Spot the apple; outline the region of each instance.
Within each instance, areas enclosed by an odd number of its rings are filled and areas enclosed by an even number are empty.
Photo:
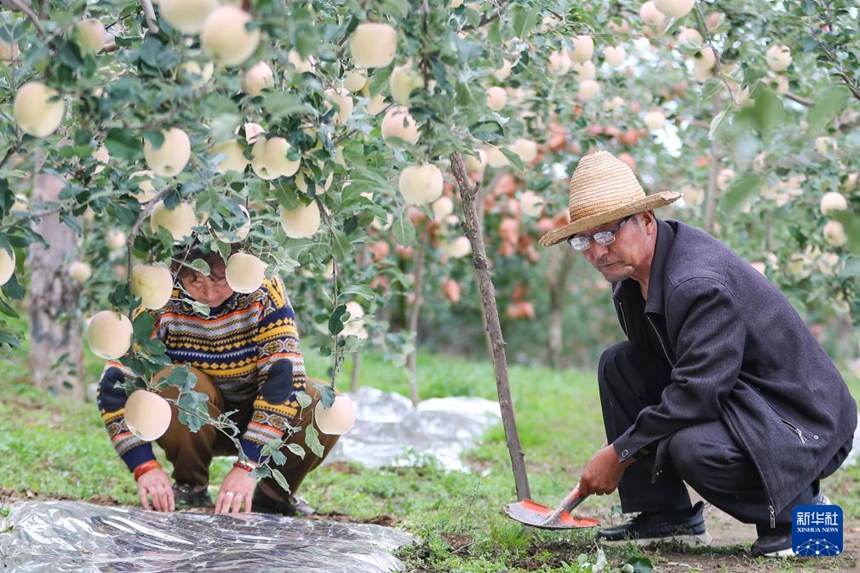
[[[198,34],[203,30],[206,19],[218,6],[218,0],[159,0],[160,16],[174,28],[185,34]]]
[[[820,137],[816,137],[814,141],[814,146],[817,152],[823,155],[831,151],[835,151],[839,148],[837,142],[834,138],[826,136],[822,136]]]
[[[689,14],[695,6],[696,0],[654,0],[655,8],[667,16],[679,19]]]
[[[681,191],[684,203],[689,206],[698,206],[703,203],[705,194],[704,190],[698,187],[691,185],[686,185],[681,188]]]
[[[152,200],[158,193],[155,189],[153,184],[154,172],[147,170],[140,170],[132,173],[129,177],[130,186],[132,187],[131,193],[139,203],[143,204]]]
[[[507,59],[503,59],[503,63],[501,67],[494,70],[493,75],[497,80],[502,81],[506,80],[510,75],[512,71],[513,64]]]
[[[274,87],[275,81],[273,72],[267,63],[260,61],[246,71],[243,75],[241,81],[241,88],[243,92],[254,97],[260,96],[264,90]]]
[[[161,226],[169,231],[176,242],[182,241],[184,237],[192,235],[194,227],[198,225],[198,220],[192,205],[186,201],[182,201],[173,209],[169,209],[162,200],[154,205],[150,217],[150,225],[153,232],[156,232]]]
[[[541,197],[532,191],[525,191],[520,199],[520,208],[523,214],[532,217],[538,217],[542,214],[545,202]]]
[[[20,55],[20,51],[17,42],[14,42],[10,44],[1,39],[0,40],[0,61],[9,63],[17,61]]]
[[[239,66],[253,54],[259,43],[261,35],[259,28],[252,24],[251,16],[239,7],[227,5],[223,5],[214,9],[205,20],[200,36],[201,46],[204,52],[216,62],[228,66]]]
[[[44,138],[56,131],[62,121],[65,110],[65,104],[58,91],[38,81],[29,81],[21,86],[16,93],[13,106],[13,115],[19,127],[23,132],[38,138]]]
[[[860,179],[860,173],[856,172],[853,172],[848,174],[843,184],[844,190],[848,191],[852,191],[856,189],[858,185],[858,179]]]
[[[343,88],[349,92],[354,93],[360,91],[367,84],[367,77],[362,71],[356,70],[349,70],[344,76],[342,83]]]
[[[190,158],[191,152],[191,144],[188,135],[181,129],[174,127],[167,130],[162,130],[163,141],[160,147],[155,148],[150,141],[144,139],[144,157],[150,170],[158,176],[163,177],[174,177],[184,169]]]
[[[569,54],[571,59],[575,62],[581,63],[591,59],[594,51],[594,45],[593,38],[588,35],[578,35],[573,38],[573,49]]]
[[[682,27],[679,31],[677,38],[678,45],[679,44],[697,48],[702,46],[704,40],[700,32],[696,28]]]
[[[245,138],[247,143],[253,143],[261,136],[266,132],[259,124],[250,122],[244,124]],[[238,127],[235,132],[238,134]]]
[[[538,150],[538,146],[535,141],[523,138],[520,138],[515,141],[511,148],[520,158],[523,163],[531,163],[537,156]]]
[[[92,275],[92,268],[88,263],[81,261],[73,261],[69,266],[68,275],[75,281],[79,283],[85,283]]]
[[[401,66],[395,66],[391,74],[389,81],[389,85],[392,98],[397,104],[406,105],[409,103],[410,95],[413,90],[424,87],[424,80],[418,75],[413,72],[411,65],[408,63]]]
[[[214,156],[224,156],[216,162],[216,170],[221,174],[233,171],[234,172],[243,173],[249,162],[244,155],[244,147],[238,140],[228,140],[216,144],[212,148],[212,152]]]
[[[828,215],[834,212],[847,210],[848,206],[847,199],[841,194],[837,192],[827,192],[822,197],[820,201],[820,208],[823,214]]]
[[[158,310],[165,306],[172,296],[174,281],[170,270],[166,265],[159,263],[153,264],[143,264],[135,265],[132,269],[132,293],[142,299],[142,306],[152,310]]]
[[[212,77],[214,70],[214,63],[208,62],[202,65],[198,62],[194,60],[190,60],[180,64],[177,69],[177,78],[181,83],[188,84],[194,87],[199,87],[207,83]]]
[[[461,297],[461,288],[459,283],[455,279],[448,278],[443,281],[442,288],[443,295],[453,304],[457,304]]]
[[[308,57],[307,59],[303,59],[299,53],[294,50],[289,50],[287,60],[294,68],[296,73],[300,74],[307,73],[314,73],[314,69],[315,63],[313,57]]]
[[[409,112],[408,108],[404,106],[394,106],[387,111],[382,121],[381,132],[384,139],[398,138],[408,143],[414,144],[418,142],[420,135],[419,129],[414,119]]]
[[[382,94],[377,94],[366,103],[365,109],[366,113],[372,116],[378,115],[380,113],[388,107],[389,103]]]
[[[126,354],[131,347],[133,331],[132,323],[125,315],[111,310],[105,310],[97,313],[89,321],[86,335],[92,352],[97,356],[106,360],[115,360]]]
[[[694,62],[694,76],[696,80],[702,83],[714,76],[714,70],[713,66],[707,65],[707,61],[703,62],[697,59]]]
[[[399,190],[408,203],[415,205],[421,205],[433,202],[442,195],[444,184],[443,176],[440,169],[431,163],[426,163],[405,167],[399,177]]]
[[[272,180],[282,176],[292,176],[297,172],[301,164],[301,159],[292,160],[287,156],[292,147],[283,137],[276,137],[269,139],[261,138],[256,140],[252,148],[252,157],[251,164],[254,171],[261,179]]]
[[[652,0],[648,0],[640,6],[639,15],[643,22],[654,27],[658,27],[662,25],[665,19],[664,13],[660,11]]]
[[[603,54],[605,62],[610,66],[614,68],[617,68],[623,65],[626,58],[626,51],[623,46],[608,46],[603,49]]]
[[[312,237],[319,230],[321,222],[321,215],[319,207],[315,201],[312,201],[306,205],[301,205],[294,209],[280,208],[280,217],[281,225],[287,236],[287,237],[299,239]]]
[[[789,67],[792,61],[791,51],[789,47],[784,45],[771,45],[766,52],[766,63],[772,70],[778,72],[783,71]]]
[[[786,95],[789,91],[789,82],[788,77],[782,74],[769,74],[766,82],[769,87],[774,90],[774,92],[780,95]]]
[[[106,147],[101,145],[95,149],[91,155],[91,156],[98,164],[93,171],[93,175],[101,173],[104,169],[105,165],[107,165],[110,159],[110,154]]]
[[[308,194],[309,188],[305,174],[299,172],[296,176],[295,180],[296,188],[303,193]],[[332,170],[328,175],[323,183],[322,188],[319,184],[315,184],[315,194],[318,195],[325,193],[330,187],[333,181],[334,173]]]
[[[172,414],[169,402],[158,394],[145,390],[139,389],[132,392],[127,399],[124,410],[124,420],[130,432],[142,440],[147,441],[152,441],[161,437],[168,429],[172,418]]]
[[[326,409],[322,401],[317,402],[314,411],[314,420],[317,427],[323,434],[330,435],[342,435],[346,433],[353,427],[356,417],[356,405],[351,399],[342,395],[338,395],[335,399],[331,407]]]
[[[735,177],[735,173],[732,169],[726,168],[722,168],[718,173],[716,181],[718,189],[721,191],[726,191]]]
[[[240,242],[245,240],[250,232],[252,224],[251,216],[247,208],[243,205],[237,205],[242,215],[242,223],[236,228],[234,227],[227,231],[223,232],[218,231],[213,228],[212,231],[213,235],[220,241],[225,243]]]
[[[695,65],[704,69],[712,69],[716,64],[717,60],[715,50],[709,46],[705,46],[694,54],[695,61]]]
[[[364,311],[362,307],[358,302],[352,301],[346,303],[346,309],[350,316],[345,323],[341,334],[344,336],[353,336],[362,339],[366,339],[368,335],[365,325],[364,315]]]
[[[11,278],[15,271],[16,263],[16,256],[14,251],[9,251],[4,248],[0,247],[0,286],[5,285]]]
[[[724,22],[725,18],[725,14],[718,12],[714,12],[709,14],[705,20],[706,24],[707,31],[713,31],[720,26]]]
[[[644,123],[651,131],[662,129],[665,123],[666,118],[662,110],[654,109],[647,112],[644,117]]]
[[[385,67],[393,61],[397,46],[397,34],[393,27],[384,23],[362,23],[357,26],[350,40],[350,49],[353,61],[358,66],[366,68],[374,68]]]
[[[262,285],[265,278],[265,272],[267,265],[257,257],[251,254],[245,253],[235,253],[229,257],[226,267],[226,279],[228,284],[233,291],[246,294],[256,291]]]
[[[580,82],[577,94],[577,99],[584,102],[589,101],[599,94],[601,90],[600,85],[596,80],[584,80]]]
[[[343,125],[347,123],[354,109],[354,103],[347,90],[341,89],[330,88],[325,90],[325,94],[328,100],[335,105],[337,111],[334,116],[334,123],[337,125]]]
[[[462,258],[469,255],[471,252],[471,244],[468,238],[464,236],[460,236],[455,239],[447,243],[442,249],[443,253],[450,258]]]
[[[572,63],[567,50],[562,50],[560,51],[555,51],[550,54],[548,58],[548,66],[551,72],[557,75],[566,75],[570,68]]]
[[[125,233],[118,229],[109,229],[105,235],[105,241],[109,251],[114,252],[118,251],[126,247],[127,237]]]
[[[104,26],[98,19],[89,19],[79,22],[75,26],[75,37],[79,46],[86,52],[96,54],[102,51],[105,45],[107,34]]]
[[[446,196],[442,196],[432,203],[430,207],[435,220],[440,221],[453,214],[454,208],[454,204],[451,198]]]
[[[596,67],[594,63],[590,61],[579,63],[572,63],[571,69],[579,81],[586,80],[592,80],[596,78]]]
[[[844,245],[847,241],[847,236],[842,223],[835,220],[830,220],[825,225],[823,229],[823,235],[826,242],[832,246],[837,247]]]
[[[493,168],[501,168],[510,165],[508,158],[503,154],[499,148],[493,146],[489,146],[486,150],[487,164]]]
[[[502,88],[497,86],[493,86],[486,89],[487,98],[487,106],[494,111],[501,111],[505,106],[507,102],[507,92]]]

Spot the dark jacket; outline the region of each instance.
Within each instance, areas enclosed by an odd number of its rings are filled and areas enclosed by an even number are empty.
[[[649,282],[647,302],[643,303],[638,283],[630,279],[616,284],[613,297],[621,325],[630,340],[652,349],[656,358],[671,363],[670,380],[658,404],[643,409],[634,424],[613,443],[620,460],[657,448],[656,478],[659,473],[667,437],[679,429],[720,418],[759,469],[773,512],[779,512],[816,478],[838,450],[852,438],[857,422],[857,406],[838,370],[783,294],[762,275],[725,245],[699,229],[674,221],[658,221],[658,234]]]

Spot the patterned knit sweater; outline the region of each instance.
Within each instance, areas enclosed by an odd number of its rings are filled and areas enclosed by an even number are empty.
[[[227,412],[252,404],[253,411],[250,423],[241,438],[242,449],[251,460],[260,461],[262,448],[269,441],[282,439],[288,424],[299,411],[295,393],[305,389],[305,370],[294,313],[281,280],[266,280],[260,288],[249,294],[235,293],[219,307],[212,308],[208,317],[195,314],[191,306],[181,298],[178,289],[165,307],[153,313],[156,321],[153,335],[166,344],[166,353],[173,363],[195,367],[208,375],[223,395]],[[110,361],[106,365],[99,388],[98,402],[102,417],[116,450],[131,470],[146,461],[155,459],[150,442],[143,441],[130,432],[124,420],[125,391],[115,383],[135,374],[118,362]],[[292,376],[275,373],[289,373],[290,369],[276,366],[282,360],[290,361]]]

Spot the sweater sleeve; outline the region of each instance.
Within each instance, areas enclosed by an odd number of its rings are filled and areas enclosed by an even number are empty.
[[[252,417],[247,429],[241,439],[242,451],[253,461],[261,461],[263,446],[273,440],[282,439],[290,423],[297,414],[299,405],[296,399],[297,392],[305,389],[306,379],[295,315],[280,279],[276,278],[264,284],[268,291],[269,300],[262,311],[255,339],[257,347],[257,373],[258,393],[254,402]]]
[[[746,331],[744,322],[738,313],[738,306],[730,290],[718,280],[709,278],[695,278],[687,281],[676,288],[667,302],[668,313],[667,324],[670,338],[676,341],[676,360],[671,373],[669,385],[664,389],[659,403],[643,409],[632,426],[612,443],[620,461],[625,461],[641,450],[685,427],[721,418],[722,403],[738,380],[744,354]]]

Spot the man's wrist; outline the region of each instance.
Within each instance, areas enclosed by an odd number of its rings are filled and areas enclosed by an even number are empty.
[[[151,470],[156,469],[161,469],[162,467],[160,463],[157,460],[153,459],[142,463],[135,467],[133,471],[135,481],[138,481],[140,477]]]
[[[260,465],[247,459],[239,459],[233,463],[233,468],[238,468],[246,471],[250,474],[252,472]]]

